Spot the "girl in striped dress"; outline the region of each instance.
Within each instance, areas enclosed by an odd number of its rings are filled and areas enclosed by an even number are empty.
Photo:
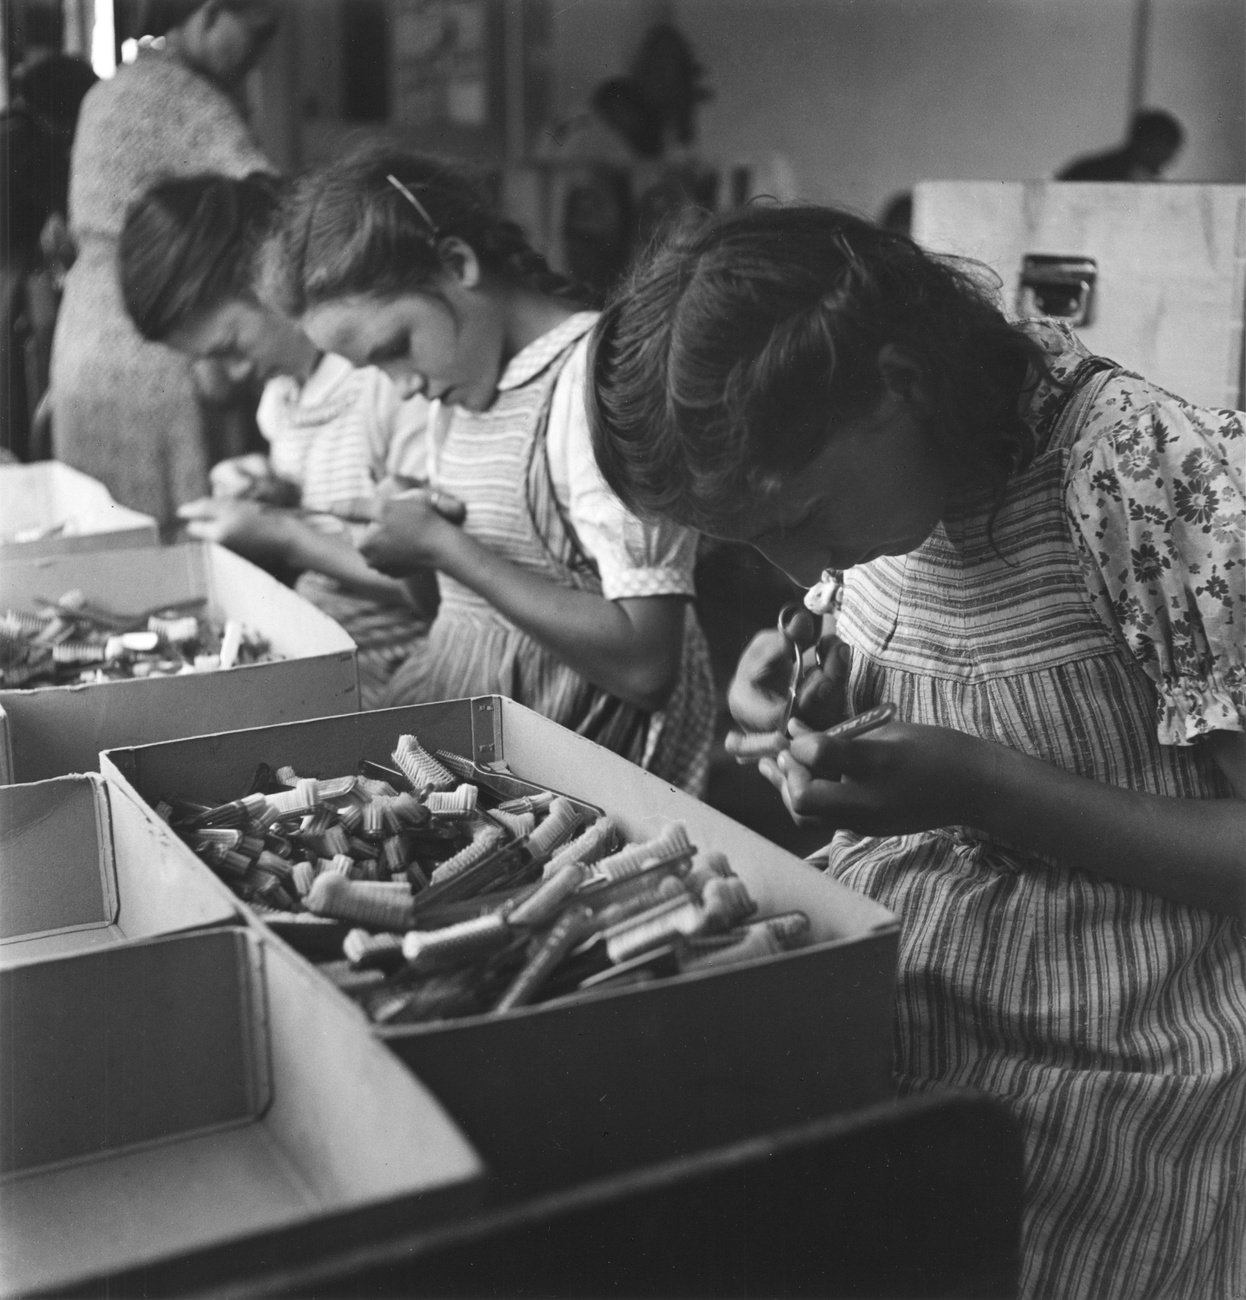
[[[584,404],[585,355],[595,316],[463,176],[433,161],[383,149],[333,164],[298,183],[283,222],[286,306],[320,347],[386,370],[404,392],[430,398],[428,453],[430,489],[391,493],[377,504],[377,524],[362,552],[382,572],[399,576],[426,565],[439,572],[440,607],[429,636],[396,672],[387,701],[396,704],[495,693],[509,696],[695,793],[704,787],[713,716],[713,692],[706,647],[692,607],[696,534],[675,525],[641,522],[604,485],[592,457]]]
[[[256,561],[300,571],[296,589],[340,623],[356,641],[364,707],[376,707],[395,669],[428,627],[435,604],[435,589],[416,590],[369,568],[355,548],[351,527],[331,513],[372,495],[380,481],[396,474],[418,476],[424,472],[424,429],[428,404],[418,397],[404,402],[386,376],[375,368],[357,369],[342,357],[320,353],[298,326],[258,298],[259,252],[278,205],[278,184],[265,175],[237,179],[207,175],[165,181],[149,190],[129,209],[119,244],[119,277],[126,306],[144,339],[168,344],[190,358],[211,358],[224,366],[233,382],[266,381],[256,417],[270,454],[225,461],[212,468],[213,497],[186,503],[178,512],[192,536],[221,543]],[[279,507],[301,505],[300,514]]]
[[[762,765],[795,816],[835,829],[828,870],[902,915],[895,1068],[902,1091],[968,1086],[996,1095],[1020,1120],[1026,1151],[1022,1295],[1070,1300],[1246,1296],[1246,646],[1242,413],[1199,409],[1100,358],[1055,323],[1010,324],[964,270],[926,255],[906,238],[825,208],[756,208],[678,235],[644,264],[600,321],[590,365],[594,443],[606,479],[634,509],[751,542],[799,582],[844,588],[837,630],[792,724],[790,749]],[[788,649],[778,634],[763,633],[744,654],[729,700],[741,725],[765,731],[781,722]],[[897,720],[848,741],[816,729],[889,700]]]

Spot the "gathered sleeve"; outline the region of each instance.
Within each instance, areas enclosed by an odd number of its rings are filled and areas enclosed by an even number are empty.
[[[551,400],[547,442],[555,488],[582,545],[597,564],[606,600],[666,595],[693,596],[697,533],[672,523],[643,521],[628,511],[602,478],[593,454],[585,400],[587,335],[573,351],[557,381]]]
[[[1117,631],[1158,690],[1157,731],[1162,744],[1189,745],[1211,731],[1246,731],[1246,503],[1242,467],[1246,446],[1246,416],[1238,412],[1197,408],[1139,383],[1136,405],[1128,392],[1089,421],[1070,458],[1064,498],[1092,598],[1104,622]]]

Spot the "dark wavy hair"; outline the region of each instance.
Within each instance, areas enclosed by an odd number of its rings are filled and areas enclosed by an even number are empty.
[[[259,252],[278,211],[281,184],[271,176],[257,172],[240,180],[212,174],[166,180],[149,189],[129,207],[118,246],[119,273],[123,300],[139,332],[148,339],[161,342],[196,313],[231,299],[256,300],[255,283]]]
[[[385,297],[426,290],[445,265],[442,240],[453,235],[471,247],[487,275],[580,305],[590,304],[590,292],[551,270],[517,224],[502,217],[483,189],[456,167],[383,144],[369,146],[298,179],[282,208],[279,258],[270,265],[269,292],[291,315],[297,316],[318,303],[355,294]],[[406,188],[414,202],[388,178],[392,176]]]
[[[596,457],[606,480],[623,501],[640,515],[672,518],[708,531],[739,514],[741,503],[776,492],[781,477],[795,475],[821,452],[840,421],[869,412],[884,395],[878,352],[887,343],[902,347],[921,366],[927,428],[960,478],[1001,490],[1008,475],[1032,455],[1032,438],[1019,412],[1022,392],[1049,368],[1039,345],[1005,319],[988,288],[965,264],[927,254],[907,237],[841,211],[815,206],[753,205],[724,217],[687,219],[657,243],[616,293],[595,328],[590,355],[589,411]]]

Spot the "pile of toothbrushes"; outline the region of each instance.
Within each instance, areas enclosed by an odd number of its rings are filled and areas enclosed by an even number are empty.
[[[809,919],[799,911],[758,919],[756,903],[723,854],[699,851],[680,822],[642,843],[627,843],[616,820],[544,789],[508,799],[491,790],[486,776],[462,756],[426,748],[410,734],[397,739],[391,767],[364,761],[356,773],[319,778],[261,764],[247,793],[216,808],[177,799],[157,809],[206,863],[277,930],[310,957],[379,1024],[417,1023],[507,1011],[541,1001],[631,985],[773,955],[808,941]]]
[[[268,644],[232,619],[218,627],[194,611],[206,602],[201,598],[133,615],[119,614],[94,604],[75,588],[54,601],[36,601],[34,612],[7,610],[0,614],[0,688],[19,688],[90,684],[123,679],[170,676],[223,669],[273,659]]]

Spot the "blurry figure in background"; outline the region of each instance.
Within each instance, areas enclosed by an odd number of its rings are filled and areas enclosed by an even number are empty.
[[[18,71],[13,78],[13,103],[0,116],[0,320],[0,444],[19,459],[31,458],[31,421],[47,383],[52,338],[63,268],[73,259],[65,225],[71,145],[82,99],[97,79],[89,65],[79,58],[54,54]]]
[[[713,210],[718,201],[719,177],[694,156],[695,109],[713,94],[703,83],[703,70],[684,35],[671,24],[659,23],[648,30],[626,76],[613,77],[597,85],[590,98],[590,112],[572,121],[557,141],[561,158],[585,160],[585,173],[573,181],[562,200],[562,240],[567,267],[574,279],[604,295],[618,281],[636,248],[643,246],[669,215],[692,205]]]
[[[1176,158],[1184,141],[1184,130],[1176,117],[1163,109],[1138,110],[1134,115],[1126,142],[1112,150],[1076,159],[1058,172],[1057,179],[1068,181],[1150,182],[1161,180],[1164,169]]]
[[[259,57],[276,27],[276,8],[263,0],[207,0],[150,6],[139,30],[166,33],[162,45],[141,48],[137,59],[87,95],[73,148],[69,200],[70,227],[81,252],[69,274],[53,347],[51,387],[54,450],[58,458],[104,482],[118,502],[153,515],[166,527],[173,523],[177,505],[205,494],[214,450],[209,444],[209,424],[189,361],[172,350],[145,342],[133,327],[120,296],[115,249],[127,206],[154,181],[170,175],[210,171],[236,177],[273,169],[254,140],[232,95]]]
[[[883,207],[877,223],[884,229],[907,235],[911,235],[914,202],[912,191],[901,191],[892,196]]]
[[[349,526],[328,512],[373,495],[383,478],[424,476],[427,403],[420,395],[403,402],[391,381],[377,368],[355,369],[343,357],[321,353],[296,324],[263,302],[257,290],[265,236],[279,206],[279,186],[270,176],[258,174],[239,181],[214,175],[183,178],[157,184],[130,208],[118,245],[120,290],[140,334],[194,359],[217,361],[231,380],[264,383],[257,419],[270,453],[222,461],[212,471],[213,496],[187,504],[180,512],[193,536],[219,542],[256,561],[302,572],[296,588],[342,625],[359,645],[360,683],[365,707],[375,707],[393,672],[428,628],[436,603],[436,577],[429,571],[413,598],[407,584],[379,574],[361,559]]]

